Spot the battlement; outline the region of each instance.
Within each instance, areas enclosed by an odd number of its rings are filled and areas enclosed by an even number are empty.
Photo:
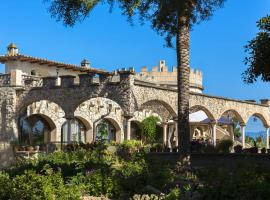
[[[111,84],[120,84],[124,82],[129,79],[130,75],[134,75],[135,73],[134,68],[124,69],[118,70],[113,73],[106,73],[108,74],[100,73],[91,72],[93,73],[78,74],[79,78],[80,79],[76,80],[76,76],[71,75],[53,76],[47,76],[43,77],[23,74],[21,70],[15,69],[17,70],[11,70],[11,72],[6,74],[0,74],[0,87],[12,87],[35,88],[47,88],[62,87],[64,88],[76,86],[85,87],[93,85],[97,86],[102,84],[106,82],[106,83]]]
[[[177,85],[177,67],[172,67],[172,70],[169,70],[169,67],[166,66],[166,64],[165,60],[160,60],[158,66],[154,66],[149,72],[146,66],[142,67],[140,72],[136,75],[136,78],[143,81],[153,82],[160,85],[166,85],[172,87],[176,87]],[[190,72],[190,90],[193,92],[202,93],[203,87],[203,72],[197,69],[191,69]]]

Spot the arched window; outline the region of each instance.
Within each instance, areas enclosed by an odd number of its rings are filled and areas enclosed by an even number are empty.
[[[62,125],[61,136],[62,134],[61,141],[64,145],[65,144],[73,142],[85,143],[86,138],[85,133],[86,135],[86,129],[84,125],[79,119],[75,118],[70,120],[70,128],[67,121]],[[69,132],[69,127],[70,129],[70,135]]]
[[[108,142],[112,141],[116,141],[116,129],[110,121],[106,120],[103,120],[97,125],[96,130],[96,140],[107,140]]]
[[[40,115],[32,115],[28,117],[24,117],[26,116],[20,118],[20,131],[19,140],[22,145],[38,145],[45,144],[49,142],[50,142],[50,137],[51,132],[54,128],[55,127],[51,127],[49,123],[45,118]]]

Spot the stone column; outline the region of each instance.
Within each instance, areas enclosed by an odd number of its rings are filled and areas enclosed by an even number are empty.
[[[71,119],[67,119],[67,143],[70,144],[71,142],[71,134],[72,136],[71,129]]]
[[[269,127],[265,127],[266,129],[266,149],[269,149]]]
[[[244,150],[245,146],[245,124],[240,124],[241,131],[242,137],[242,147]]]
[[[213,146],[216,146],[216,138],[217,140],[216,135],[216,124],[217,126],[216,122],[212,122],[211,126],[212,130],[212,141],[213,139],[212,143],[213,141]]]
[[[234,136],[234,130],[233,125],[227,125],[229,126],[228,129],[229,132],[232,140],[234,144],[235,139]]]
[[[177,130],[178,126],[177,121],[175,121],[174,124],[175,128],[175,132],[174,132],[176,139],[176,141],[175,144],[177,148],[179,144],[178,137],[178,128]]]
[[[127,133],[126,137],[127,135],[126,139],[129,140],[131,139],[131,120],[127,120]]]
[[[166,146],[167,146],[167,139],[168,141],[167,136],[167,126],[168,126],[166,122],[164,122],[163,125],[163,145]]]

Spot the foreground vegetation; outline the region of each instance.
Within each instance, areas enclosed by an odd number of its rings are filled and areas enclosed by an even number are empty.
[[[99,197],[103,195],[111,199],[127,200],[128,199],[151,199],[155,200],[198,199],[267,199],[270,194],[268,188],[270,185],[270,171],[259,166],[240,166],[234,169],[227,170],[222,168],[204,169],[196,170],[182,166],[177,163],[172,164],[147,154],[138,141],[127,141],[120,145],[116,144],[110,144],[110,146],[100,141],[90,145],[75,145],[70,148],[68,152],[56,152],[52,154],[40,156],[37,160],[27,161],[23,160],[16,165],[0,173],[0,199],[18,199],[23,200],[46,199],[50,200],[56,199],[75,200],[80,199],[84,196],[94,196]]]

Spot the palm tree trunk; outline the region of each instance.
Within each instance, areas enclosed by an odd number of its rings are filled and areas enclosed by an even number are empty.
[[[178,16],[178,28],[176,41],[177,53],[177,69],[178,99],[178,133],[179,147],[179,151],[181,155],[181,160],[188,158],[190,153],[190,138],[189,115],[189,77],[190,71],[189,60],[190,46],[189,27],[186,22],[186,17]]]

